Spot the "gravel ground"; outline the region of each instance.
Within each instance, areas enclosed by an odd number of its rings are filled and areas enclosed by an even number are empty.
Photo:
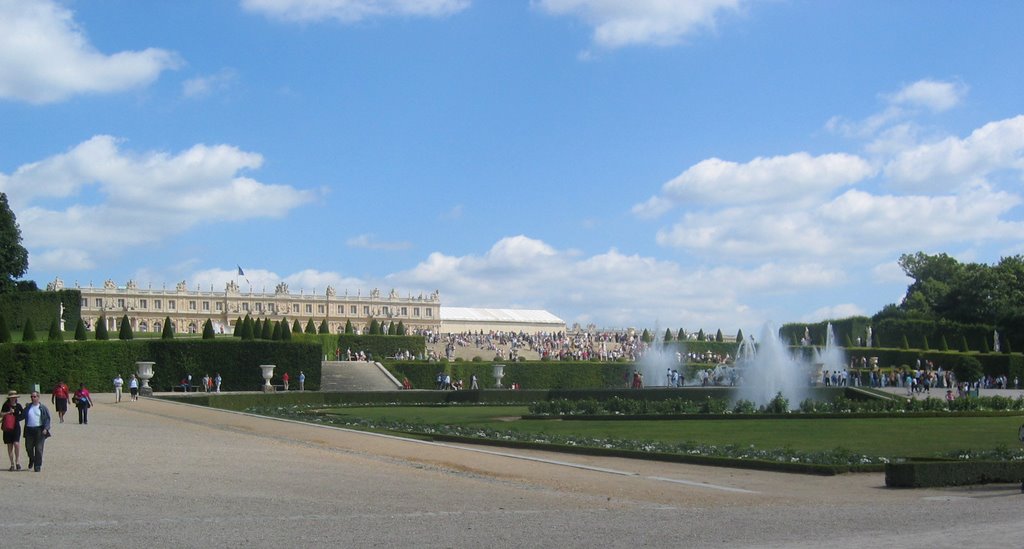
[[[142,544],[152,547],[350,546],[365,547],[639,547],[861,547],[869,543],[886,547],[1014,547],[1024,524],[1020,485],[995,485],[967,488],[904,490],[886,489],[881,473],[821,477],[420,442],[264,418],[150,399],[112,404],[112,395],[98,394],[88,425],[78,425],[72,412],[67,423],[54,425],[42,472],[1,472],[0,480],[5,502],[0,534],[1,545],[112,547]]]

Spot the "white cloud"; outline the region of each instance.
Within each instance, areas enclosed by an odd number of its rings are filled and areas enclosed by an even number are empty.
[[[935,112],[942,112],[957,106],[967,94],[967,87],[960,83],[931,80],[926,79],[915,82],[888,96],[888,100],[895,105],[904,105],[914,107],[923,107]]]
[[[264,184],[239,173],[259,168],[263,157],[228,145],[196,145],[176,155],[161,152],[127,153],[120,151],[116,138],[100,135],[80,144],[66,152],[20,167],[11,175],[0,174],[0,190],[7,193],[13,208],[17,210],[26,245],[33,249],[33,267],[63,267],[68,257],[76,264],[89,264],[99,254],[161,240],[203,224],[257,218],[278,218],[314,198],[314,193],[283,185]],[[86,193],[94,197],[85,202],[77,202]],[[46,265],[47,257],[57,265]]]
[[[76,94],[117,92],[147,85],[156,79],[162,71],[180,66],[180,60],[175,53],[160,49],[151,48],[141,51],[124,51],[108,55],[98,52],[88,41],[84,33],[74,22],[72,12],[49,0],[26,1],[18,0],[0,0],[0,97],[37,104],[57,102]]]
[[[570,15],[578,17],[593,27],[593,41],[603,48],[617,48],[625,46],[650,44],[662,46],[676,44],[685,36],[703,29],[714,28],[717,19],[723,12],[738,12],[743,0],[692,0],[675,2],[663,0],[633,0],[629,1],[607,0],[534,0],[534,5],[553,15]]]
[[[411,270],[390,275],[387,280],[397,287],[440,289],[445,303],[456,306],[482,306],[544,308],[572,323],[601,319],[602,326],[628,326],[657,319],[672,327],[735,327],[739,321],[757,323],[765,321],[763,314],[751,309],[744,301],[763,292],[780,293],[835,284],[844,279],[842,271],[817,264],[786,264],[769,262],[749,269],[730,267],[688,270],[674,262],[636,255],[626,255],[614,249],[596,255],[582,256],[571,250],[559,250],[542,241],[522,235],[500,239],[483,255],[450,256],[437,251]]]
[[[912,188],[950,188],[974,183],[979,179],[1001,170],[1024,170],[1024,114],[1015,117],[988,123],[972,132],[970,136],[963,139],[951,136],[938,141],[919,145],[900,152],[885,167],[885,174],[896,183]]]
[[[237,73],[232,69],[223,69],[212,75],[200,76],[186,80],[183,84],[182,91],[183,95],[188,98],[200,98],[208,96],[214,92],[224,90],[231,86],[237,77]]]
[[[662,186],[663,198],[655,197],[632,208],[635,214],[648,216],[668,210],[667,203],[694,205],[711,204],[744,204],[799,201],[828,194],[838,188],[852,184],[872,175],[874,170],[868,162],[854,155],[839,153],[814,156],[801,152],[785,156],[759,157],[743,164],[712,158],[699,162]]]
[[[847,318],[853,316],[869,316],[863,309],[855,304],[849,303],[843,303],[819,308],[800,318],[800,322],[813,323],[831,320]],[[839,342],[841,345],[845,342]]]
[[[346,243],[349,247],[373,250],[386,250],[391,251],[408,249],[412,247],[412,243],[405,241],[400,241],[390,242],[378,240],[376,236],[372,234],[361,234],[347,239]]]
[[[457,13],[469,7],[471,0],[242,0],[241,4],[243,8],[252,12],[260,13],[272,18],[288,21],[305,22],[333,19],[345,23],[351,23],[370,18],[390,16],[441,17]]]
[[[914,126],[903,121],[924,111],[935,113],[947,111],[960,104],[967,95],[968,87],[961,83],[923,79],[905,86],[896,92],[880,95],[886,106],[879,112],[875,113],[860,121],[852,121],[840,116],[834,116],[827,121],[825,128],[831,132],[853,138],[869,138],[881,132],[886,132],[891,125]]]

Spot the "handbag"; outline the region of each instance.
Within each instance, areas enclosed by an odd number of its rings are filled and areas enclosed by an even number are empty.
[[[3,416],[2,425],[2,431],[13,431],[17,423],[15,414],[13,410],[10,413]]]

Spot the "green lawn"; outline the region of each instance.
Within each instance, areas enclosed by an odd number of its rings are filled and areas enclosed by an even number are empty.
[[[414,423],[460,425],[493,429],[587,437],[661,441],[674,443],[689,442],[718,445],[752,445],[764,449],[787,448],[810,452],[841,448],[868,455],[898,457],[923,457],[960,449],[992,449],[1002,446],[1009,448],[1019,448],[1018,429],[1024,421],[1024,416],[1013,417],[826,419],[690,420],[601,421],[520,420],[515,418],[528,413],[526,406],[452,406],[448,407],[369,407],[337,408],[321,411],[338,417]]]

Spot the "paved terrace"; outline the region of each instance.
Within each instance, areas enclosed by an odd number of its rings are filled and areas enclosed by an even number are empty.
[[[0,485],[4,498],[0,535],[3,546],[74,547],[266,547],[791,547],[1017,547],[1024,527],[1023,499],[1018,484],[949,489],[896,490],[885,488],[883,474],[866,474],[820,477],[539,452],[424,443],[252,416],[151,399],[113,404],[111,394],[96,394],[89,425],[79,426],[73,410],[65,424],[54,424],[42,472],[0,472]]]

